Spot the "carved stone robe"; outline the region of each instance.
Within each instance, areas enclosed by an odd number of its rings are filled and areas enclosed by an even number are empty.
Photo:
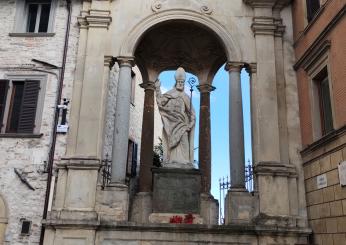
[[[163,163],[165,167],[189,168],[193,168],[193,161],[194,157],[193,154],[195,114],[193,107],[190,114],[190,98],[184,91],[180,92],[174,88],[162,95],[160,93],[157,97],[157,102],[163,125],[163,133],[162,137],[163,151]]]

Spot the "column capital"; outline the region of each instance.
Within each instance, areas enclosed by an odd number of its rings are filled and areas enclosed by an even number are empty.
[[[245,67],[246,71],[250,74],[258,73],[257,72],[257,63],[249,63],[251,64],[247,64]]]
[[[240,72],[243,67],[244,67],[244,63],[240,62],[227,62],[226,67],[225,65],[225,70],[231,72]]]
[[[130,56],[128,57],[120,56],[116,58],[117,63],[118,61],[119,67],[127,66],[132,68],[135,64],[134,59],[134,57]]]
[[[155,82],[150,81],[146,81],[148,82],[141,83],[139,86],[145,90],[145,91],[150,90],[154,91],[155,89]]]
[[[201,85],[197,85],[196,87],[200,92],[201,93],[209,93],[215,90],[216,88],[213,86],[209,84],[199,84]]]
[[[104,66],[109,67],[110,69],[114,66],[115,62],[115,58],[113,56],[109,56],[108,55],[104,56]]]

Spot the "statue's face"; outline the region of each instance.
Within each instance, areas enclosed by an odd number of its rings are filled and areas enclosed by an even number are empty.
[[[176,85],[175,86],[178,91],[183,91],[184,89],[185,80],[179,80],[181,79],[177,80],[176,81]]]

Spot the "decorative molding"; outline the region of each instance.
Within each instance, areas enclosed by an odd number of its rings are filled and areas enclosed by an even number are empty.
[[[72,157],[74,158],[63,158],[59,161],[56,164],[57,168],[60,169],[86,169],[84,170],[93,169],[99,169],[101,166],[101,161],[100,159],[92,158],[77,158]]]
[[[153,14],[142,20],[126,35],[126,39],[124,40],[120,49],[120,56],[133,56],[136,48],[144,33],[151,28],[159,23],[168,22],[172,20],[187,20],[195,22],[210,29],[221,41],[226,49],[225,51],[228,60],[235,60],[240,61],[242,56],[240,45],[235,41],[233,36],[230,35],[229,31],[224,28],[224,26],[209,16],[203,15],[190,10],[182,9],[177,10],[171,10],[161,11],[155,14]]]
[[[157,12],[169,9],[171,10],[176,9],[190,9],[196,11],[198,10],[200,13],[208,15],[212,14],[213,10],[208,6],[206,2],[202,2],[197,0],[191,0],[190,2],[192,3],[192,7],[188,8],[186,4],[186,0],[176,0],[174,5],[173,7],[169,5],[167,0],[156,0],[152,3],[151,8],[153,12]],[[170,4],[172,4],[171,1]]]
[[[257,175],[282,176],[291,177],[295,178],[298,177],[297,172],[297,171],[294,165],[284,164],[277,162],[259,162],[254,165],[254,173]]]
[[[254,17],[253,19],[253,23],[251,26],[252,31],[253,29],[254,35],[274,35],[276,30],[277,30],[277,26],[274,22],[274,18],[272,17],[267,17],[263,16],[261,17]]]
[[[112,20],[112,17],[110,16],[111,12],[110,11],[100,10],[94,10],[92,9],[88,11],[81,11],[81,15],[77,17],[77,20],[81,29],[90,28],[104,28],[108,29],[109,26]]]
[[[323,148],[324,148],[323,152],[321,155],[323,156],[331,153],[342,148],[346,145],[346,143],[342,144],[342,143],[334,149],[334,148],[329,151],[326,151],[327,147],[325,147],[329,144],[334,142],[341,137],[346,134],[346,123],[345,125],[338,129],[332,131],[321,138],[320,139],[305,147],[300,153],[303,157],[305,157],[314,152]],[[303,163],[304,165],[316,160],[317,159],[321,157],[321,156],[316,157],[318,158],[311,159],[308,161]]]
[[[328,52],[331,46],[331,42],[330,40],[326,40],[324,41],[318,45],[311,46],[297,62],[294,66],[293,66],[295,70],[297,70],[301,67],[306,71],[318,61],[322,56]]]

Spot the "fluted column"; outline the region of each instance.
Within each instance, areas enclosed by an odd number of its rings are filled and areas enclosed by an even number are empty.
[[[149,81],[140,85],[145,91],[142,128],[141,145],[140,159],[141,163],[140,162],[139,192],[151,192],[152,186],[152,176],[151,169],[153,165],[153,153],[154,131],[154,91],[155,89],[154,82]]]
[[[133,64],[133,57],[121,57],[117,59],[120,68],[119,73],[119,77],[116,100],[115,118],[113,138],[112,157],[111,180],[112,183],[125,184],[126,167],[128,148],[129,126],[130,108],[131,86],[131,71]]]
[[[211,182],[211,141],[210,110],[210,92],[216,88],[208,84],[203,84],[196,87],[200,92],[200,106],[199,129],[199,168],[201,172],[202,176],[201,189],[202,193],[210,194]]]
[[[228,63],[226,68],[228,69],[230,78],[229,103],[229,138],[230,156],[231,188],[241,189],[245,189],[245,168],[244,145],[243,115],[242,102],[241,81],[240,74],[243,64],[236,62],[232,63]]]

